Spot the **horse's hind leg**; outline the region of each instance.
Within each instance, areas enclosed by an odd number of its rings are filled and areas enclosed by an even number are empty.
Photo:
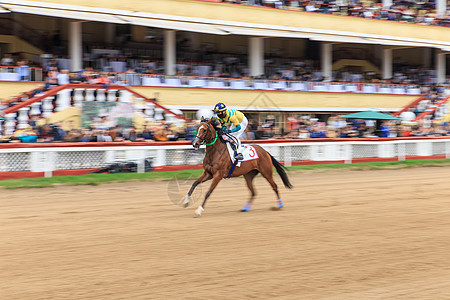
[[[261,174],[270,184],[272,188],[276,194],[277,198],[277,202],[278,208],[282,208],[284,205],[284,203],[282,199],[280,198],[277,185],[274,180],[273,177],[272,169],[268,170],[270,171],[262,171]]]
[[[249,211],[253,202],[253,200],[256,194],[255,189],[254,191],[253,181],[254,177],[260,172],[257,170],[253,170],[248,173],[244,175],[244,177],[246,181],[247,186],[249,189],[251,193],[250,199],[249,200],[245,206],[243,207],[241,211],[244,212],[245,212]]]
[[[183,203],[184,205],[184,207],[188,207],[190,202],[190,198],[197,185],[206,181],[212,178],[212,175],[209,173],[205,171],[204,171],[200,177],[193,183]]]

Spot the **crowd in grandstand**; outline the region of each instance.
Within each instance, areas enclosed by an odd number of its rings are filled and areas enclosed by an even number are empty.
[[[330,118],[327,123],[319,122],[313,118],[297,118],[292,115],[289,119],[290,130],[286,132],[281,125],[272,120],[267,120],[260,125],[251,119],[245,138],[250,139],[305,138],[328,138],[369,137],[380,136],[384,137],[405,136],[443,135],[450,135],[450,127],[445,123],[420,123],[412,125],[396,123],[377,124],[370,121],[362,122],[355,120],[348,122]],[[112,127],[102,127],[95,124],[88,128],[63,130],[59,124],[53,124],[37,125],[36,120],[32,118],[29,123],[30,127],[18,134],[5,138],[4,141],[11,142],[79,142],[160,141],[192,140],[196,122],[189,123],[183,128],[164,122],[148,123],[143,130],[139,132],[134,128]],[[100,72],[89,67],[79,72],[70,72],[66,69],[60,68],[57,60],[50,60],[44,67],[46,76],[45,84],[33,90],[25,93],[3,104],[3,109],[42,93],[60,85],[70,83],[76,83],[103,84],[107,89],[110,84],[129,84],[121,79],[117,73]],[[427,95],[426,99],[410,110],[416,116],[434,105],[446,95],[444,86],[427,84],[422,87],[422,94]],[[398,72],[390,83],[420,82],[429,83],[425,72],[419,68],[414,69],[410,67],[402,73]],[[310,67],[315,64],[311,62],[303,65],[297,65],[293,79],[310,80],[323,80],[315,77],[321,75],[310,71]],[[23,60],[15,61],[9,54],[2,59],[2,64],[26,66],[27,62]],[[337,73],[338,80],[345,81],[347,73]],[[289,78],[281,78],[280,74],[271,74],[271,78],[291,79]],[[186,72],[179,72],[179,76],[185,76]],[[148,70],[148,73],[155,74],[153,70]],[[134,70],[127,71],[135,74]],[[415,118],[410,117],[409,122]]]
[[[429,85],[436,83],[436,70],[422,66],[413,66],[395,65],[393,77],[389,79],[382,79],[380,75],[372,71],[368,72],[362,72],[350,67],[343,68],[332,72],[332,78],[325,78],[322,74],[319,61],[310,59],[298,60],[288,60],[275,57],[266,57],[264,75],[251,78],[248,74],[248,66],[241,61],[239,57],[234,57],[230,54],[220,57],[213,55],[213,59],[206,59],[207,55],[201,55],[205,59],[199,62],[185,61],[180,59],[176,65],[177,73],[174,77],[179,78],[181,84],[187,85],[188,78],[199,77],[207,77],[219,79],[258,79],[292,81],[311,81],[318,82],[323,81],[341,83],[372,83]],[[47,74],[47,81],[57,81],[61,84],[68,83],[92,83],[103,80],[116,84],[143,85],[143,78],[165,76],[161,62],[149,59],[137,64],[135,58],[119,54],[114,58],[104,55],[91,59],[95,61],[102,61],[103,63],[95,67],[93,63],[87,63],[85,69],[75,72],[69,72],[66,65],[58,59],[51,59],[42,66],[44,74]],[[7,53],[0,62],[0,66],[17,68],[21,80],[28,80],[29,74],[28,61],[20,58],[16,59]],[[114,62],[122,63],[123,72],[113,71],[110,66]]]
[[[255,120],[250,120],[248,128],[243,137],[246,140],[275,139],[337,138],[357,138],[390,137],[431,136],[450,136],[450,123],[444,122],[422,121],[413,123],[397,121],[390,121],[378,122],[371,120],[344,119],[331,116],[326,122],[321,122],[317,119],[306,116],[291,115],[288,119],[289,124],[287,130],[277,124],[273,116],[268,116],[266,120],[259,125]],[[37,125],[36,120],[31,120],[29,127],[15,135],[7,137],[3,136],[2,142],[123,142],[150,142],[154,141],[159,142],[184,140],[189,141],[193,140],[198,122],[194,121],[188,122],[183,128],[165,122],[149,123],[145,125],[143,129],[139,131],[134,127],[122,127],[118,126],[110,127],[101,126],[102,122],[94,123],[88,128],[73,128],[66,130],[62,129],[62,124],[49,124]]]
[[[387,20],[429,25],[445,26],[450,27],[450,15],[440,16],[436,16],[436,1],[393,0],[391,7],[383,7],[382,1],[339,0],[316,0],[312,1],[306,0],[250,0],[246,1],[238,0],[219,0],[216,2],[224,2],[259,6],[263,6],[281,9],[297,9],[302,11],[318,13],[333,14],[360,17],[371,19]]]

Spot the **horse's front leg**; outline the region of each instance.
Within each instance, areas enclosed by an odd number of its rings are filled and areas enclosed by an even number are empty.
[[[184,207],[188,207],[190,203],[190,198],[197,185],[206,181],[212,178],[212,175],[209,173],[205,171],[204,171],[200,177],[193,183],[183,203],[184,205]]]
[[[209,189],[205,196],[205,198],[202,204],[196,209],[195,213],[195,217],[200,217],[203,211],[207,200],[212,192],[216,187],[223,177],[223,174],[220,172],[216,172],[213,176],[213,180]]]

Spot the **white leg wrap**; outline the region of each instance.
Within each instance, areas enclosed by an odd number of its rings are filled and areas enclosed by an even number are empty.
[[[195,214],[196,217],[200,217],[202,213],[204,210],[205,209],[201,206],[200,206],[196,209]]]
[[[189,206],[190,200],[189,201],[190,197],[189,195],[186,195],[186,197],[183,202],[184,206],[187,207]]]

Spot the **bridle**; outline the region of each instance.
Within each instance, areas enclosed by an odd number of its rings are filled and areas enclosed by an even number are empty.
[[[207,125],[207,133],[202,137],[199,136],[197,131],[197,136],[195,137],[199,140],[200,144],[199,142],[200,145],[206,144],[207,146],[210,145],[214,144],[218,136],[216,131],[215,138],[211,126],[212,125],[206,122],[201,122],[201,124],[203,124]]]

